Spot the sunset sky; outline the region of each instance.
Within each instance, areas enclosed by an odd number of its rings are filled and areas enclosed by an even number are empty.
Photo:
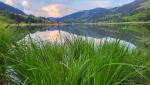
[[[1,1],[5,3],[20,9],[24,11],[24,12],[28,14],[32,14],[37,16],[54,17],[61,17],[72,13],[75,12],[82,10],[86,10],[95,8],[99,7],[104,8],[110,8],[123,5],[124,4],[130,3],[131,2],[135,0],[0,0]]]

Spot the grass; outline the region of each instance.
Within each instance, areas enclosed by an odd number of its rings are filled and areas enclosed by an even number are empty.
[[[5,22],[3,22],[5,19],[1,17],[0,18],[0,24],[1,22],[0,26],[0,83],[3,83],[4,81],[4,72],[5,74],[4,61],[2,56],[3,52],[2,54],[3,48],[3,46],[5,46],[3,42],[1,42],[3,39],[5,35],[5,33],[1,31],[3,30],[1,28],[2,28],[6,25]],[[8,39],[8,38],[7,37],[7,39]]]
[[[15,83],[21,83],[24,85],[138,85],[136,84],[146,85],[150,84],[149,81],[149,64],[149,57],[150,55],[136,49],[132,51],[129,51],[127,47],[120,46],[119,41],[114,42],[110,43],[106,41],[102,44],[102,41],[100,45],[95,45],[94,42],[86,40],[80,39],[76,39],[72,41],[68,40],[67,39],[65,43],[57,44],[59,43],[43,43],[39,46],[32,42],[32,41],[27,44],[26,43],[22,43],[14,45],[4,56],[5,61],[6,63],[6,67],[10,67],[10,69],[13,69],[15,73],[16,71],[16,76],[22,81],[20,82],[12,82]],[[14,80],[12,79],[10,78],[10,80]]]
[[[6,83],[5,79],[6,77],[5,76],[5,72],[6,68],[4,60],[4,55],[6,55],[8,50],[10,49],[13,42],[14,42],[14,38],[13,37],[14,35],[10,32],[8,31],[7,26],[8,25],[4,24],[2,26],[1,24],[0,31],[0,84],[5,83]]]
[[[6,68],[4,60],[4,54],[5,56],[10,48],[11,50],[11,47],[16,40],[15,38],[16,36],[15,37],[16,33],[15,35],[12,31],[9,30],[13,30],[9,28],[11,28],[9,24],[8,23],[8,19],[5,17],[0,16],[0,84],[3,85],[4,84],[5,85],[7,83],[5,74]]]
[[[14,84],[31,85],[139,85],[150,85],[150,76],[150,53],[145,53],[144,51],[136,49],[131,51],[129,51],[127,47],[120,46],[119,41],[114,42],[110,43],[106,41],[103,44],[102,42],[98,45],[91,41],[80,39],[76,39],[72,41],[68,40],[64,43],[59,44],[57,43],[41,43],[41,45],[38,45],[31,41],[28,43],[23,42],[18,44],[14,42],[16,42],[16,37],[7,27],[7,22],[0,21],[4,23],[0,25],[0,80],[0,84],[6,84],[10,83],[16,85]],[[10,73],[5,74],[9,69]],[[17,77],[20,81],[15,81]]]

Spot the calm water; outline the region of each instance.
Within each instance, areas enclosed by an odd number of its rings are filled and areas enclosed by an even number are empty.
[[[150,38],[150,32],[149,25],[64,25],[66,26],[44,27],[46,28],[31,27],[30,30],[31,33],[30,34],[31,38],[35,41],[42,41],[55,42],[53,41],[63,42],[66,38],[79,37],[88,38],[90,40],[94,40],[96,42],[102,41],[102,40],[106,39],[110,41],[110,42],[115,40],[116,39],[121,39],[121,43],[124,44],[130,44],[130,47],[133,48],[136,46],[143,47],[144,47],[144,43],[149,43]],[[25,38],[26,38],[29,36],[27,35]]]

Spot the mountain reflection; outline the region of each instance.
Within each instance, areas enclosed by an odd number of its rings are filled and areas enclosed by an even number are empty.
[[[145,27],[141,26],[120,25],[110,26],[106,26],[90,25],[64,25],[64,26],[57,27],[59,26],[43,28],[39,28],[39,30],[32,28],[30,31],[31,32],[30,34],[31,38],[35,41],[39,41],[58,42],[64,42],[66,38],[72,39],[72,38],[76,37],[87,38],[91,40],[91,39],[95,41],[96,42],[98,42],[104,39],[108,39],[112,41],[113,40],[117,38],[121,39],[121,40],[126,42],[131,43],[134,45],[138,46],[139,44],[143,44],[138,40],[142,37],[140,36],[145,36],[148,34],[145,32],[148,32],[146,28],[145,30]],[[137,29],[142,31],[143,29],[144,34],[141,32],[131,31],[135,29],[133,28],[137,28]],[[28,36],[27,34],[26,38]],[[128,29],[130,30],[127,30]]]

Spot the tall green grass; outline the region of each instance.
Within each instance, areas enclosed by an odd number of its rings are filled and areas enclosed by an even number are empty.
[[[11,68],[9,69],[13,69],[16,74],[16,76],[20,79],[22,84],[25,85],[138,85],[136,84],[146,85],[150,84],[149,81],[149,77],[146,75],[149,75],[149,62],[148,60],[150,56],[142,52],[137,50],[129,51],[127,47],[120,46],[119,41],[118,41],[111,43],[105,41],[103,44],[102,41],[99,45],[95,45],[95,43],[91,41],[80,39],[76,39],[74,40],[66,40],[66,42],[61,44],[55,43],[41,43],[41,45],[37,45],[33,42],[32,41],[27,44],[25,43],[16,44],[13,48],[11,48],[5,57],[6,66]],[[143,62],[142,58],[147,60],[148,62]],[[17,81],[13,83],[18,83]],[[14,80],[12,79],[10,78],[10,80]]]
[[[11,46],[13,43],[14,42],[13,37],[11,34],[11,32],[9,32],[7,28],[8,28],[7,24],[2,24],[4,25],[0,25],[0,84],[4,83],[5,81],[5,74],[4,76],[5,72],[5,68],[7,68],[5,66],[4,57],[7,53],[7,52],[11,47]]]

